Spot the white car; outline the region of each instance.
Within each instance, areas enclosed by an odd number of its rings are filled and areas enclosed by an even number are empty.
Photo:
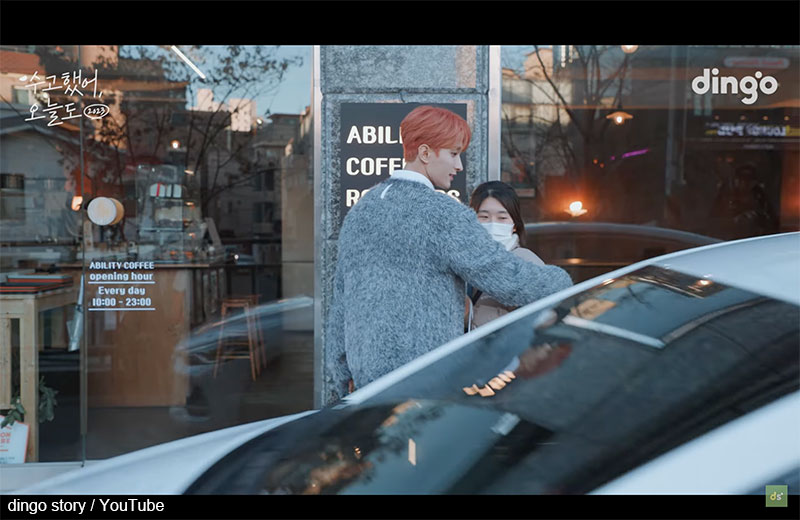
[[[800,232],[714,244],[650,259],[584,282],[517,310],[427,354],[321,410],[244,425],[163,444],[96,463],[24,489],[20,493],[189,494],[480,494],[762,494],[766,485],[788,485],[790,494],[797,493],[800,459]]]

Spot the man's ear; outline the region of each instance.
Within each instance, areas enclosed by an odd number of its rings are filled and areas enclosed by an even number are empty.
[[[418,156],[422,161],[423,163],[427,163],[429,160],[430,147],[426,144],[423,144],[418,147]]]

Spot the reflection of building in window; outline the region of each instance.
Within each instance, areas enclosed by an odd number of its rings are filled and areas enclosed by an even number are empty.
[[[267,213],[256,207],[267,201],[275,207],[280,207],[280,162],[288,142],[296,135],[300,114],[274,114],[259,124],[243,124],[242,114],[232,114],[230,138],[232,148],[246,147],[247,161],[223,155],[219,161],[220,177],[225,179],[230,188],[218,196],[223,207],[228,206],[228,201],[240,202],[246,207],[245,211],[225,214],[215,216],[222,236],[237,240],[280,237],[279,228],[273,218],[269,220],[249,220],[254,217],[266,217]],[[252,112],[251,123],[256,120],[255,114],[256,106],[254,101],[238,100],[229,100],[247,113]],[[253,242],[252,247],[258,249],[258,242]],[[237,124],[242,131],[234,131]],[[214,103],[206,98],[206,103]],[[245,164],[248,170],[242,171]]]
[[[24,190],[24,174],[18,174],[2,173],[0,176],[0,220],[11,221],[25,221],[25,216],[24,205],[25,201]]]
[[[12,103],[22,105],[24,105],[26,110],[36,101],[30,88],[17,87],[13,87]]]
[[[562,106],[558,96],[569,96],[572,86],[556,78],[553,63],[553,53],[551,49],[540,49],[539,56],[533,51],[526,56],[523,71],[503,70],[502,89],[503,146],[504,150],[501,166],[504,179],[518,185],[526,185],[538,190],[541,186],[543,176],[560,176],[564,174],[564,167],[557,159],[556,150],[545,145],[548,141],[548,136],[560,134],[570,119]]]
[[[79,215],[70,209],[73,196],[78,194],[70,172],[76,165],[69,158],[79,158],[79,128],[68,121],[48,128],[46,119],[29,122],[23,121],[30,116],[30,103],[41,103],[29,88],[20,88],[26,83],[21,79],[36,72],[43,79],[47,70],[40,56],[32,52],[36,47],[3,47],[0,51],[0,131],[0,170],[3,174],[0,198],[0,219],[7,224],[0,227],[0,239],[4,242],[26,243],[46,240],[53,244],[73,243],[79,228]],[[26,251],[9,249],[4,253],[3,265],[16,265],[17,260],[28,261]]]
[[[280,175],[275,177],[275,190],[280,192],[280,204],[275,207],[276,217],[281,227],[282,267],[282,298],[305,294],[310,295],[314,294],[314,216],[312,125],[313,118],[309,105],[297,118],[293,134],[288,141],[279,162]]]
[[[642,224],[674,228],[721,238],[736,238],[799,229],[800,151],[795,131],[800,114],[797,96],[798,82],[797,46],[729,48],[722,46],[639,46],[634,54],[626,54],[617,46],[539,46],[539,52],[529,54],[521,70],[504,69],[502,91],[503,179],[534,191],[535,199],[523,200],[523,215],[529,220],[563,220],[559,212],[571,200],[582,200],[590,211],[581,219]],[[719,76],[743,78],[760,66],[763,74],[777,78],[780,89],[749,107],[741,103],[742,94],[695,95],[689,87],[692,77],[711,67],[719,68]],[[734,197],[731,187],[740,169],[751,163],[758,175]],[[617,110],[634,116],[618,126],[605,118]],[[734,128],[736,135],[717,130]]]
[[[629,279],[643,282],[659,286],[686,296],[691,296],[697,298],[706,298],[724,290],[725,286],[714,282],[710,280],[693,276],[685,275],[676,271],[668,271],[652,268],[645,268],[634,274],[628,275]]]

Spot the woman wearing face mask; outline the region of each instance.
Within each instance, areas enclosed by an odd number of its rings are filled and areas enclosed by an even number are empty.
[[[499,181],[491,181],[480,185],[473,191],[470,200],[470,206],[477,214],[478,220],[491,236],[509,251],[524,260],[540,265],[545,264],[536,254],[525,248],[525,230],[521,215],[519,199],[513,188],[507,184]],[[499,303],[490,296],[472,289],[472,300],[467,301],[467,313],[472,303],[472,319],[466,318],[468,330],[486,323],[515,309]]]

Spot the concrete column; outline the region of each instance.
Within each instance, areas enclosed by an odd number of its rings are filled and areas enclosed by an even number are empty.
[[[319,49],[315,90],[318,124],[314,150],[320,153],[315,169],[316,206],[315,211],[315,296],[317,302],[315,316],[315,407],[322,406],[325,335],[325,321],[331,301],[333,276],[336,266],[340,203],[339,196],[341,164],[340,148],[341,136],[340,111],[342,103],[467,103],[467,119],[473,133],[467,152],[467,192],[488,179],[489,147],[489,46],[323,46]]]

